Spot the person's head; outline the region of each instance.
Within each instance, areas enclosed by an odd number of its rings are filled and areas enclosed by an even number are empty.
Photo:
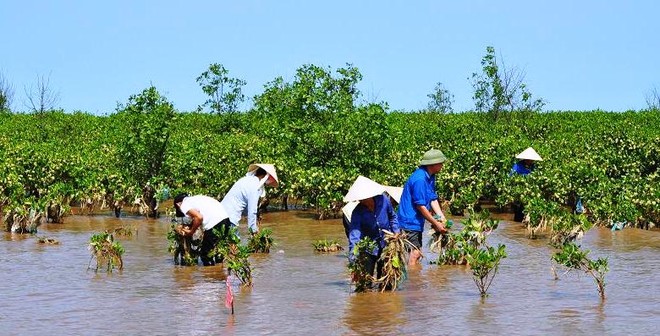
[[[421,160],[419,165],[424,167],[430,175],[434,175],[439,172],[442,168],[447,158],[440,150],[432,149],[425,153]]]
[[[279,182],[276,171],[275,166],[271,164],[251,164],[248,168],[248,172],[254,172],[255,176],[261,180],[268,174],[268,178],[265,184],[272,187],[277,187]]]
[[[374,181],[370,179],[363,176],[358,176],[344,197],[344,202],[358,202],[373,209],[374,197],[381,195],[385,192],[385,187]]]
[[[181,210],[180,208],[181,204],[185,198],[189,196],[187,193],[182,193],[175,196],[175,197],[173,202],[176,213],[176,217],[184,217],[185,215]]]

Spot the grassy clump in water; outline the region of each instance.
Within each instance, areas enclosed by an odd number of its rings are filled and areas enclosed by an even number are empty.
[[[318,240],[312,243],[312,244],[314,248],[317,252],[324,252],[322,253],[335,252],[340,251],[344,249],[342,245],[339,244],[336,240],[332,240],[322,239],[323,240]]]

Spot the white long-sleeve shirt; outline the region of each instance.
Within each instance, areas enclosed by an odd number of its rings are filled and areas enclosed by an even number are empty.
[[[260,181],[259,178],[253,175],[247,175],[237,180],[220,203],[226,212],[233,225],[238,226],[241,217],[244,210],[247,210],[248,228],[255,232],[258,230],[257,221],[257,211],[259,198],[264,192],[263,181]]]

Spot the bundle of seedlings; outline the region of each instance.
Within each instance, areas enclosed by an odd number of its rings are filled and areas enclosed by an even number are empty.
[[[429,235],[431,235],[428,246],[430,251],[434,253],[441,253],[447,245],[449,241],[449,233],[444,234],[432,229],[429,231]],[[453,225],[453,220],[448,220],[445,225],[446,229],[451,229]]]
[[[270,247],[274,245],[274,241],[271,236],[272,234],[272,230],[268,228],[264,228],[251,236],[248,242],[248,247],[251,253],[270,253]]]
[[[379,261],[383,265],[382,269],[382,273],[377,280],[381,291],[389,290],[394,291],[406,277],[407,273],[406,270],[407,248],[415,246],[411,242],[406,239],[405,233],[394,234],[394,233],[388,231],[384,230],[386,245],[381,254]]]
[[[363,292],[371,289],[373,282],[376,280],[368,267],[371,262],[371,256],[369,252],[374,250],[377,248],[377,244],[368,237],[364,237],[354,246],[353,253],[353,260],[348,264],[348,268],[351,274],[351,279],[355,286],[355,292]]]
[[[91,259],[96,258],[96,263],[95,272],[97,272],[105,266],[106,272],[111,273],[115,267],[122,271],[123,265],[122,255],[124,252],[123,246],[118,242],[114,240],[114,235],[106,231],[102,233],[98,233],[91,236],[89,246],[92,255],[87,269],[91,268]]]
[[[467,264],[467,255],[470,248],[478,248],[484,244],[488,235],[498,226],[499,221],[490,219],[488,211],[483,211],[479,213],[471,213],[467,220],[462,221],[463,227],[461,231],[457,233],[449,233],[445,235],[438,235],[438,242],[431,242],[432,245],[440,246],[440,253],[437,260],[431,262],[436,264],[457,265]]]
[[[341,245],[335,240],[330,240],[325,239],[321,240],[318,240],[312,243],[313,246],[317,252],[327,253],[330,252],[335,252],[340,251],[344,249],[342,245]]]
[[[584,272],[592,276],[597,285],[598,291],[600,295],[601,299],[605,299],[605,275],[609,270],[607,258],[598,258],[597,260],[593,260],[587,257],[589,250],[582,250],[577,244],[570,242],[563,245],[561,250],[555,253],[552,257],[553,260],[564,267],[568,268],[568,271],[575,270]]]
[[[466,259],[473,273],[473,279],[480,292],[481,298],[488,296],[487,292],[498,270],[501,259],[506,258],[505,245],[500,244],[495,248],[490,246],[478,247],[469,247],[467,252]]]
[[[217,246],[211,253],[217,258],[221,258],[227,266],[229,274],[233,273],[238,277],[244,287],[250,287],[254,284],[252,282],[251,267],[248,259],[250,252],[248,246],[240,244],[240,239],[236,227],[231,227],[227,235],[222,236]]]
[[[200,255],[201,243],[201,237],[196,238],[195,235],[191,236],[184,235],[187,228],[187,225],[181,224],[173,223],[170,230],[167,235],[167,238],[169,242],[168,251],[173,254],[174,261],[176,265],[189,266],[197,265],[197,261]]]

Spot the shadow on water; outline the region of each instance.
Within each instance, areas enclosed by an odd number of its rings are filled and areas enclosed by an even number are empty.
[[[166,237],[170,224],[166,218],[148,220],[141,217],[83,216],[66,217],[63,224],[46,224],[40,227],[38,236],[54,237],[60,245],[39,245],[35,236],[3,233],[0,237],[0,283],[8,284],[1,290],[0,334],[134,334],[146,332],[153,334],[273,334],[361,335],[370,334],[442,335],[489,334],[549,335],[653,334],[656,330],[658,294],[657,277],[660,273],[660,232],[632,229],[614,232],[601,228],[592,229],[581,241],[592,257],[608,257],[611,271],[606,276],[606,301],[601,301],[592,279],[584,274],[561,274],[557,281],[550,272],[552,250],[545,239],[529,240],[521,224],[504,220],[488,239],[491,244],[504,243],[509,257],[504,259],[486,298],[481,298],[467,266],[440,266],[428,264],[438,256],[427,250],[428,237],[424,236],[423,265],[409,270],[408,278],[395,293],[353,293],[350,285],[345,251],[325,254],[314,251],[313,241],[333,238],[348,247],[340,219],[318,221],[313,213],[301,211],[264,213],[263,227],[272,228],[275,245],[269,254],[252,255],[254,288],[242,288],[236,279],[232,282],[235,310],[233,317],[224,305],[226,294],[226,265],[181,267],[173,264]],[[129,237],[116,237],[125,249],[123,271],[106,274],[86,270],[90,257],[87,247],[91,234],[123,226],[134,227],[137,233]],[[34,316],[38,310],[38,318],[26,323],[23,317]],[[249,237],[243,224],[240,235]]]

